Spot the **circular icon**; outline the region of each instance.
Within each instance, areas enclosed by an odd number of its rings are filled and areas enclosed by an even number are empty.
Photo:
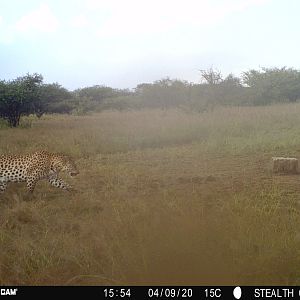
[[[238,286],[236,287],[235,287],[233,291],[233,296],[234,294],[235,299],[240,299],[242,294],[242,291],[240,287]]]

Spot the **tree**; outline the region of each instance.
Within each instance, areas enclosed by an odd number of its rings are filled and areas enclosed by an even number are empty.
[[[241,79],[235,76],[231,73],[222,81],[221,85],[222,84],[223,86],[234,87],[242,87],[241,80]]]
[[[8,81],[1,81],[0,86],[0,117],[8,121],[9,126],[13,127],[17,127],[19,125],[20,117],[23,115],[27,115],[34,112],[34,102],[38,101],[39,95],[39,88],[42,82],[43,78],[40,74],[32,74],[34,75],[27,74],[26,76],[20,77],[14,80]]]
[[[222,76],[220,71],[211,67],[212,68],[210,68],[206,70],[200,70],[201,74],[202,80],[206,81],[204,82],[210,85],[215,85],[220,83],[223,81]]]
[[[257,104],[261,103],[280,102],[288,101],[289,102],[295,102],[300,96],[300,71],[290,68],[282,67],[284,68],[264,68],[260,71],[254,70],[250,70],[243,73],[242,78],[244,84],[252,89],[253,95],[255,95],[255,100]]]
[[[84,98],[88,98],[92,101],[98,102],[99,103],[103,102],[104,99],[113,97],[117,93],[115,93],[114,89],[113,89],[109,87],[98,85],[94,85],[96,86],[88,87],[84,88],[75,90],[74,92],[77,97]]]
[[[221,85],[220,85],[223,81],[222,75],[220,71],[211,67],[205,70],[200,70],[201,74],[201,84],[197,87],[196,87],[195,91],[197,95],[197,99],[193,101],[193,106],[197,111],[211,110],[218,104],[221,102],[222,94]]]
[[[66,100],[72,99],[72,94],[68,90],[57,83],[50,84],[42,84],[39,89],[39,96],[33,104],[34,106],[34,112],[39,118],[45,113],[65,113],[71,111],[71,106],[66,103]]]
[[[158,80],[151,84],[146,83],[140,84],[136,87],[135,92],[142,100],[144,107],[156,107],[166,109],[171,107],[175,107],[180,105],[187,101],[189,97],[189,85],[186,81],[182,81],[177,79],[171,79],[167,77],[160,80]]]

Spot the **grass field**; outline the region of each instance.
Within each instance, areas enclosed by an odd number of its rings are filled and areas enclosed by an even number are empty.
[[[45,181],[38,184],[32,199],[24,201],[25,184],[11,184],[1,199],[0,208],[0,285],[86,285],[191,284],[195,285],[212,284],[253,285],[300,284],[300,177],[296,175],[272,175],[270,168],[271,156],[289,156],[300,157],[300,104],[290,104],[265,107],[222,108],[202,114],[189,114],[174,110],[167,111],[147,110],[128,112],[106,112],[89,116],[45,116],[41,120],[25,119],[22,128],[13,129],[5,128],[0,129],[0,153],[25,153],[41,149],[66,153],[74,157],[80,171],[76,178],[66,178],[66,182],[73,183],[79,192],[72,194],[50,187]]]

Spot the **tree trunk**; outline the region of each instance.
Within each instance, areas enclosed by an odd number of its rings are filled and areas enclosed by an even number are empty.
[[[13,115],[9,116],[8,121],[10,127],[15,127],[19,126],[20,118],[20,114],[16,114],[18,115]]]
[[[44,112],[42,111],[36,111],[35,113],[38,118],[41,118],[43,116]]]
[[[291,97],[287,98],[289,99],[289,102],[294,103],[297,101],[297,96],[293,96],[295,97]]]

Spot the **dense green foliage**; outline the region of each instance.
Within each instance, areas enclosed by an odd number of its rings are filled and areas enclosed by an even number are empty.
[[[253,104],[267,104],[273,102],[295,102],[300,96],[300,71],[290,68],[289,69],[285,68],[262,68],[262,71],[251,70],[243,73],[243,82],[252,90]]]
[[[66,89],[61,86],[57,83],[51,84],[44,84],[40,86],[39,93],[39,101],[34,103],[34,112],[39,118],[45,113],[68,113],[72,110],[72,106],[68,104],[68,100],[72,99],[72,94]]]
[[[39,102],[39,88],[42,82],[42,76],[38,74],[28,75],[20,77],[14,80],[8,81],[1,81],[0,86],[0,117],[8,121],[9,126],[14,127],[19,126],[20,117],[23,115],[27,115],[34,112],[35,104]]]
[[[138,85],[135,91],[135,102],[138,103],[137,108],[142,107],[154,107],[163,109],[173,107],[178,107],[189,110],[201,112],[213,109],[216,105],[227,106],[242,106],[265,105],[273,103],[288,102],[296,102],[300,97],[300,71],[290,68],[263,68],[260,70],[251,70],[244,72],[240,78],[230,74],[223,79],[221,72],[215,69],[201,70],[201,83],[194,84],[184,81],[176,80],[172,80],[168,78],[157,81],[153,83],[146,83]]]
[[[127,89],[116,89],[100,85],[91,86],[69,91],[57,83],[47,84],[43,83],[43,77],[39,74],[28,75],[9,81],[0,81],[0,117],[8,122],[9,126],[14,127],[19,126],[20,116],[34,114],[39,117],[46,113],[69,113],[82,115],[95,111],[101,111],[107,109],[126,110],[130,109],[153,108],[167,109],[176,107],[184,110],[200,112],[211,110],[218,106],[240,106],[267,105],[272,103],[289,102],[296,102],[300,97],[300,71],[292,68],[263,68],[259,70],[252,69],[242,73],[241,77],[237,77],[232,74],[225,77],[216,69],[200,70],[200,83],[196,84],[176,79],[165,78],[149,83],[141,83],[131,91]]]

